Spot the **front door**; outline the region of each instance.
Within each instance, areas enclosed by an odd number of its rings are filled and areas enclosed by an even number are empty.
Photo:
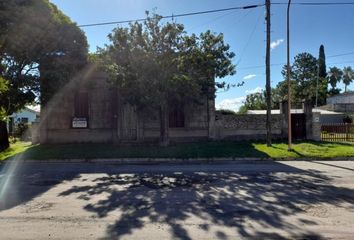
[[[291,121],[292,137],[294,140],[305,139],[306,137],[306,123],[305,114],[301,113],[297,113],[295,114],[291,114]]]
[[[124,104],[122,109],[121,134],[122,140],[128,140],[132,141],[137,139],[137,119],[136,108],[131,106],[132,105]]]

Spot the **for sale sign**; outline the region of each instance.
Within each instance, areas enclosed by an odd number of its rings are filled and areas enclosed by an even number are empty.
[[[72,128],[86,128],[88,127],[87,118],[73,118],[72,123]]]

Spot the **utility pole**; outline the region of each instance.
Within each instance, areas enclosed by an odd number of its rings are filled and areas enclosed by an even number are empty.
[[[271,6],[270,0],[266,0],[265,2],[266,8],[266,30],[267,34],[266,41],[266,100],[267,104],[266,123],[266,127],[267,137],[266,135],[267,146],[271,146],[271,93],[270,72],[270,40],[271,42],[270,35],[271,26],[270,21],[270,4]]]
[[[289,20],[290,10],[291,0],[288,1],[287,14],[287,72],[288,92],[288,151],[291,151],[292,149],[292,138],[291,119],[291,89],[290,70],[290,32],[289,25],[290,27]]]

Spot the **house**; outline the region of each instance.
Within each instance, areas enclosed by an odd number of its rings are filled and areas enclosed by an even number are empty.
[[[345,92],[347,93],[338,94],[327,98],[327,105],[324,107],[328,110],[339,112],[354,113],[354,92]]]
[[[343,120],[347,115],[343,113],[326,110],[317,108],[318,109],[312,109],[312,113],[320,113],[320,117],[319,119],[321,124],[334,123],[343,123]],[[266,115],[266,110],[249,110],[248,109],[247,114],[254,115]],[[292,109],[291,112],[293,114],[300,114],[304,113],[304,109]],[[271,114],[278,114],[282,113],[280,109],[273,109],[272,111],[271,109]]]
[[[145,143],[158,142],[160,135],[160,122],[158,112],[151,109],[139,109],[124,102],[120,95],[120,91],[107,81],[107,76],[91,64],[73,79],[56,94],[46,105],[41,107],[41,120],[38,126],[34,126],[37,131],[32,132],[32,141],[43,143]],[[201,104],[191,103],[181,106],[170,104],[168,128],[170,142],[176,142],[206,140],[215,140],[230,139],[234,140],[257,139],[265,139],[267,133],[266,126],[266,114],[224,115],[215,111],[215,101],[205,99]],[[293,135],[298,139],[305,139],[320,140],[320,112],[312,112],[312,108],[306,105],[300,114],[293,113],[297,120],[292,122],[302,130],[301,134]],[[274,112],[271,117],[272,134],[274,138],[287,138],[287,111],[283,109],[282,111]],[[299,132],[295,128],[293,132]]]
[[[39,126],[39,139],[40,143],[72,143],[76,142],[111,143],[154,142],[158,141],[160,134],[160,125],[157,111],[143,109],[139,109],[123,102],[119,90],[109,83],[105,74],[101,72],[91,65],[64,87],[44,106],[42,106],[41,119]],[[205,101],[203,104],[187,104],[183,107],[171,105],[169,117],[169,137],[171,141],[189,141],[195,139],[205,139],[212,138],[213,133],[211,130],[215,120],[215,108],[214,100]]]
[[[9,116],[9,120],[7,124],[7,128],[10,135],[13,135],[17,125],[21,123],[31,124],[39,120],[40,114],[40,109],[39,105],[32,105],[34,106],[28,105],[30,106],[27,106],[23,109],[17,112],[16,112]]]

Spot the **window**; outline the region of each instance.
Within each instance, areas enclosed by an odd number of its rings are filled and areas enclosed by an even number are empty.
[[[75,96],[75,103],[74,116],[80,118],[88,118],[88,93],[86,92],[77,92]]]
[[[169,119],[169,127],[172,128],[183,128],[185,124],[184,107],[181,105],[176,105],[174,106],[170,106]]]
[[[25,117],[23,118],[21,118],[21,123],[28,123],[29,119]]]

